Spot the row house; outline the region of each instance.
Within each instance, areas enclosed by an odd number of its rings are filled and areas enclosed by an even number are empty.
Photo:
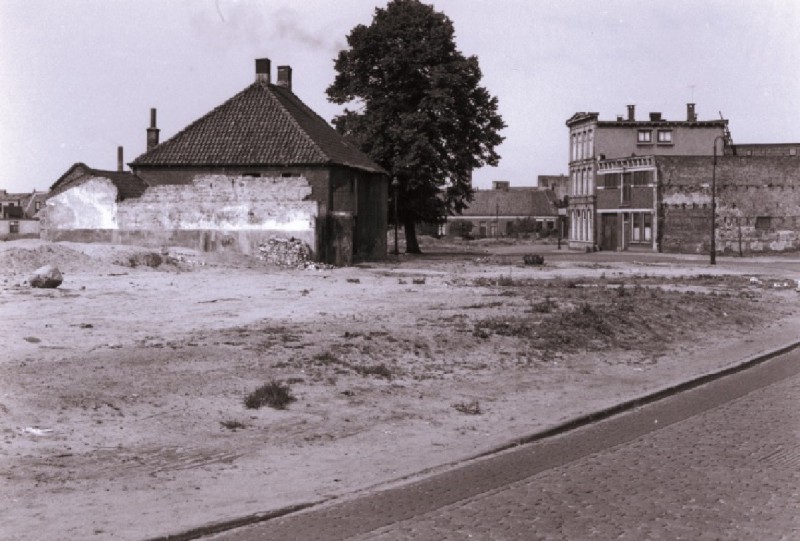
[[[446,225],[446,234],[453,236],[462,236],[467,235],[478,238],[494,238],[528,234],[550,235],[558,233],[558,202],[556,194],[553,190],[540,187],[512,187],[509,181],[493,181],[491,190],[475,190],[473,201],[458,215],[448,217]]]
[[[599,112],[578,112],[565,123],[569,129],[569,196],[567,212],[569,227],[569,248],[591,251],[596,249],[623,250],[638,246],[657,250],[655,231],[657,227],[656,189],[657,183],[652,156],[711,156],[718,137],[726,137],[728,121],[724,119],[699,121],[695,111],[695,104],[688,103],[685,120],[666,120],[659,112],[651,112],[647,120],[636,120],[634,105],[629,105],[627,117],[618,116],[614,121],[599,120]]]

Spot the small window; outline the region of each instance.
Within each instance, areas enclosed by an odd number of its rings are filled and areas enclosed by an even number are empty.
[[[767,231],[771,229],[771,217],[765,217],[761,216],[756,218],[755,223],[755,229],[758,231]]]
[[[19,222],[17,221],[11,221],[9,224],[9,233],[12,234],[18,234],[19,232]]]
[[[673,142],[672,135],[672,130],[658,130],[657,137],[658,143],[666,144],[670,144]]]
[[[795,148],[791,148],[789,152],[789,155],[794,156],[798,155],[797,154],[797,149]]]
[[[638,143],[651,143],[652,141],[652,131],[650,130],[639,130],[638,133],[638,137],[637,139]]]

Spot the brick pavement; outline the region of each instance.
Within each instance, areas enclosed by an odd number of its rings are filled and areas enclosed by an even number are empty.
[[[588,539],[670,540],[674,539],[787,540],[800,539],[800,407],[800,376],[754,392],[742,398],[605,451],[601,451],[512,484],[351,539],[361,541],[479,539],[483,540]]]

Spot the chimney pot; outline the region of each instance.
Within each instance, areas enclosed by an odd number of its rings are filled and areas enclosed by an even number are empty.
[[[256,77],[256,82],[267,84],[271,83],[270,77],[271,67],[271,60],[267,58],[255,59]]]
[[[687,103],[687,121],[692,122],[693,122],[697,121],[697,117],[695,111],[695,104],[693,103]]]
[[[277,82],[278,86],[284,87],[290,91],[292,90],[292,68],[287,65],[282,66],[277,66]]]
[[[635,121],[635,105],[629,105],[627,106],[628,112],[628,116],[627,120],[630,121]]]
[[[118,146],[117,153],[117,163],[118,161],[117,168],[118,172],[123,172],[123,162],[124,164],[123,155],[123,148],[122,146]]]
[[[156,123],[156,108],[151,108],[150,115],[151,122],[150,126],[147,130],[147,152],[153,148],[159,144],[159,130]]]

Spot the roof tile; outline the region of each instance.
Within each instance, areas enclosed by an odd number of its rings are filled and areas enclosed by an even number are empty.
[[[377,164],[339,134],[323,119],[308,107],[288,89],[275,85],[256,82],[189,125],[174,136],[136,158],[130,165],[134,166],[198,166],[319,165],[339,164],[373,172],[384,172]]]

